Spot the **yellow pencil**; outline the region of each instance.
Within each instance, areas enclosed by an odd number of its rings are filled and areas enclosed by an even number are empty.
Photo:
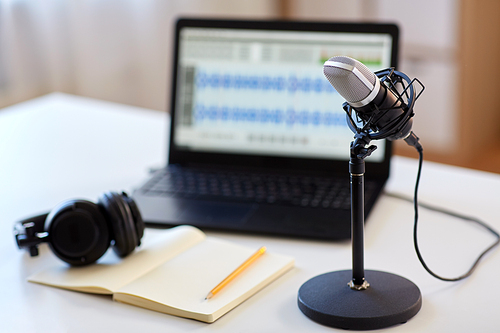
[[[209,292],[205,299],[209,299],[211,298],[216,294],[245,269],[266,251],[266,247],[264,246],[263,246],[243,263],[221,282]]]

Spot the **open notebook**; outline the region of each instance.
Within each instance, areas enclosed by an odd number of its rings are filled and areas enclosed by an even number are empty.
[[[89,293],[113,295],[113,300],[169,314],[198,320],[211,323],[235,307],[292,268],[294,264],[294,258],[269,252],[265,253],[211,299],[205,300],[207,293],[257,250],[207,236],[198,229],[190,226],[180,226],[165,231],[155,242],[145,245],[125,259],[112,258],[110,262],[102,259],[99,263],[83,267],[71,267],[64,265],[51,267],[29,277],[27,281],[55,287]]]

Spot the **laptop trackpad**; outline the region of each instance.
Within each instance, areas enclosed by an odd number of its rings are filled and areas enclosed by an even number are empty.
[[[185,223],[192,223],[201,226],[206,223],[212,227],[242,224],[247,220],[252,213],[257,207],[257,205],[253,204],[207,202],[200,201],[198,202],[185,202],[179,215],[177,216],[178,222]]]

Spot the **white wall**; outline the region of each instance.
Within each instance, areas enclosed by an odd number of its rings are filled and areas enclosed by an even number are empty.
[[[278,12],[277,1],[269,0],[236,1],[228,0],[81,0],[77,1],[57,0],[12,0],[0,2],[0,107],[54,91],[59,91],[162,110],[166,110],[167,93],[170,89],[168,80],[171,64],[170,57],[174,22],[178,16],[202,16],[264,18],[276,17]]]
[[[434,150],[445,150],[453,145],[458,131],[458,114],[457,91],[456,86],[459,78],[457,58],[458,38],[459,2],[455,0],[422,0],[416,1],[406,0],[397,2],[390,0],[380,0],[377,15],[379,20],[391,20],[397,23],[401,28],[402,36],[400,63],[400,70],[413,77],[417,77],[425,85],[426,89],[416,105],[415,109],[414,132],[421,136],[423,144]]]

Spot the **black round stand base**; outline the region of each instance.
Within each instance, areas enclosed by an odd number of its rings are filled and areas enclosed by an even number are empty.
[[[380,329],[405,322],[417,314],[421,307],[422,300],[420,290],[414,283],[400,276],[384,272],[365,270],[365,279],[371,285],[367,290],[352,290],[348,285],[352,278],[352,270],[345,270],[328,273],[314,277],[303,284],[298,293],[298,306],[305,315],[314,321],[327,326],[346,329],[363,330]]]

